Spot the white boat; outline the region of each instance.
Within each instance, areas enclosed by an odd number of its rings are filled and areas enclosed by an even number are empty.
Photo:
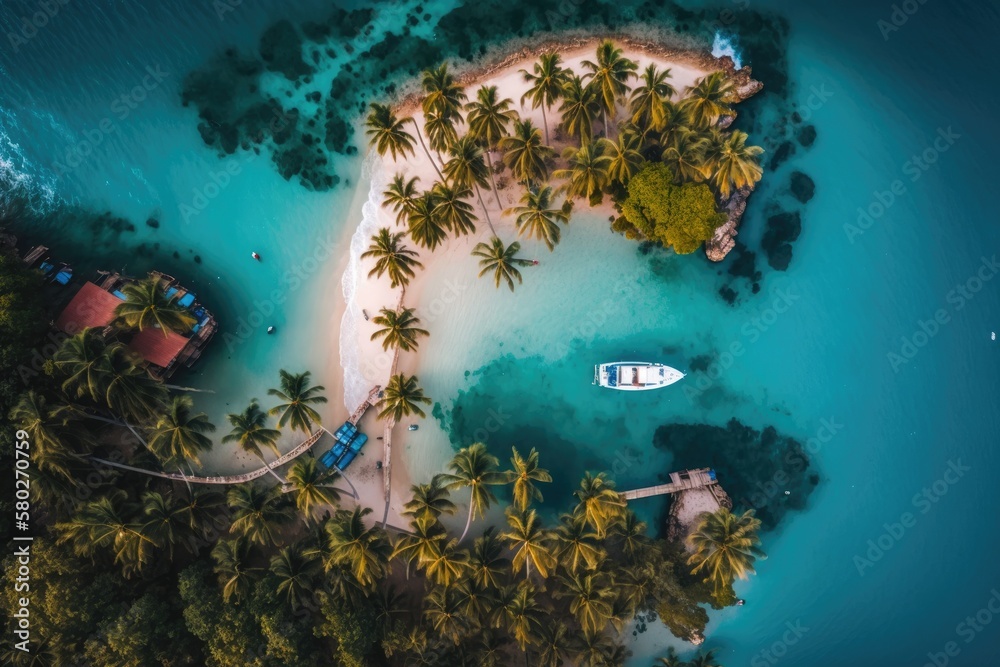
[[[685,377],[683,373],[671,367],[660,364],[645,362],[615,362],[602,364],[595,366],[594,384],[613,389],[627,391],[640,391],[660,388],[673,384]]]

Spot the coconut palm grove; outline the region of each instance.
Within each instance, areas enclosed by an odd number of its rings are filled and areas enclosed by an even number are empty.
[[[0,664],[21,667],[983,667],[1000,664],[1000,541],[989,517],[1000,501],[998,438],[999,225],[985,185],[1000,139],[988,120],[1000,97],[985,68],[1000,27],[1000,9],[994,2],[724,0],[2,0],[0,11],[0,467],[9,482],[0,486]]]

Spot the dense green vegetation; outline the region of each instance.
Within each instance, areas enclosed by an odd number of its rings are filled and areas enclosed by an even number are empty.
[[[295,460],[286,473],[220,490],[109,467],[91,456],[145,468],[184,468],[212,445],[207,435],[215,429],[185,395],[177,395],[122,360],[119,348],[88,330],[66,341],[48,367],[50,374],[23,395],[11,417],[32,439],[36,549],[32,559],[33,665],[187,665],[505,665],[522,653],[532,665],[621,665],[628,654],[619,638],[637,617],[644,624],[659,618],[679,637],[698,638],[708,619],[705,607],[733,603],[732,581],[749,573],[759,554],[753,515],[705,514],[686,552],[680,544],[652,539],[604,474],[587,474],[574,494],[573,502],[552,526],[536,508],[552,478],[534,449],[526,454],[514,449],[507,469],[479,443],[458,451],[447,472],[412,487],[404,511],[409,527],[382,526],[369,509],[346,504],[336,476],[310,455]],[[282,372],[267,411],[256,402],[229,417],[233,429],[224,438],[259,456],[274,446],[281,428],[307,433],[318,424],[323,387],[311,384],[309,373]],[[394,375],[383,400],[383,419],[418,412],[427,401],[413,377]],[[441,519],[458,511],[451,494],[470,501],[462,533],[451,534]],[[475,519],[493,518],[504,486],[512,497],[502,524],[472,530]],[[28,664],[29,657],[6,643],[3,657],[13,665]],[[17,605],[13,586],[5,584],[2,603],[9,612]],[[7,561],[3,570],[9,578],[17,570]]]

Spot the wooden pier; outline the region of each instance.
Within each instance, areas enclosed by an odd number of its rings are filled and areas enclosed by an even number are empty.
[[[367,410],[379,400],[382,389],[380,385],[375,385],[365,400],[352,414],[348,421],[356,426],[359,422]]]
[[[703,487],[717,487],[718,483],[712,470],[708,468],[703,468],[670,473],[670,483],[621,492],[621,496],[626,500],[632,500],[674,493],[685,490]]]

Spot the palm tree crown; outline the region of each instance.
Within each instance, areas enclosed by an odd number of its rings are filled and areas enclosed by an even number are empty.
[[[754,510],[748,510],[740,515],[735,515],[728,509],[724,507],[712,513],[706,512],[700,515],[695,529],[686,540],[694,550],[687,562],[694,566],[692,573],[705,573],[705,581],[711,582],[716,595],[720,594],[737,578],[745,581],[754,571],[753,565],[756,559],[766,557],[759,547],[760,541],[758,534],[761,523],[754,515]]]
[[[193,402],[190,396],[174,396],[163,415],[159,418],[151,432],[147,444],[151,451],[164,461],[179,463],[183,461],[191,461],[200,466],[198,454],[211,449],[213,441],[204,434],[214,432],[216,428],[204,413],[193,414]]]
[[[409,351],[416,349],[418,345],[417,338],[421,336],[428,336],[430,332],[416,327],[420,322],[419,318],[415,317],[413,309],[405,308],[398,312],[387,308],[382,308],[379,315],[372,319],[373,323],[382,327],[371,335],[371,340],[382,338],[383,349],[387,350],[391,347]]]
[[[115,308],[115,316],[127,326],[141,331],[150,327],[162,330],[165,338],[169,332],[188,333],[196,320],[193,315],[177,303],[178,295],[168,297],[164,290],[162,278],[152,276],[143,280],[126,284],[122,289],[126,299]]]
[[[452,473],[442,475],[441,479],[451,489],[468,487],[471,491],[469,512],[465,529],[459,539],[463,540],[475,516],[482,516],[496,498],[490,487],[504,482],[504,475],[497,470],[499,460],[490,454],[484,443],[474,443],[458,452],[449,464]]]
[[[596,86],[602,106],[604,115],[605,134],[609,129],[608,113],[613,123],[617,101],[625,96],[629,90],[628,81],[636,75],[637,63],[625,58],[621,49],[616,47],[612,41],[606,40],[597,46],[596,61],[583,61],[582,65],[591,71],[584,77],[590,79],[590,85]]]
[[[513,134],[500,139],[499,146],[504,152],[503,160],[518,180],[524,183],[543,181],[547,178],[548,170],[546,159],[554,156],[554,149],[542,143],[542,135],[529,119],[515,121]]]
[[[283,402],[268,410],[271,416],[279,416],[277,426],[282,429],[287,423],[294,430],[299,430],[305,433],[311,432],[313,423],[320,424],[321,418],[317,411],[311,406],[315,404],[327,404],[327,398],[319,393],[326,389],[320,385],[310,386],[309,381],[311,374],[308,370],[294,375],[281,368],[279,373],[280,379],[280,389],[273,388],[268,390],[268,395],[278,398]]]
[[[481,258],[479,264],[481,268],[479,278],[492,272],[494,276],[496,287],[500,287],[501,282],[506,282],[510,290],[514,291],[514,280],[516,279],[519,284],[523,282],[522,276],[516,267],[532,265],[531,261],[516,257],[521,248],[519,242],[513,242],[507,247],[499,237],[494,236],[489,244],[481,242],[474,247],[472,254]]]
[[[560,54],[553,52],[541,54],[531,73],[524,69],[520,70],[525,82],[533,84],[521,98],[521,104],[530,99],[532,109],[542,107],[544,132],[546,145],[550,143],[546,112],[553,104],[561,98],[570,73],[562,67]]]
[[[543,240],[551,251],[559,241],[561,236],[561,231],[558,223],[567,224],[569,220],[569,215],[565,208],[552,208],[554,189],[550,186],[546,186],[539,189],[526,191],[522,198],[522,205],[511,208],[504,212],[515,215],[515,222],[519,235],[527,235]]]
[[[400,243],[404,233],[391,233],[388,228],[380,228],[378,234],[371,237],[371,243],[366,251],[360,255],[362,259],[372,258],[376,259],[375,267],[368,273],[369,277],[376,275],[380,278],[383,274],[388,273],[392,287],[405,286],[415,274],[414,268],[423,268],[422,264],[416,259],[417,253]]]
[[[405,124],[412,120],[408,118],[399,119],[389,106],[371,102],[369,113],[366,120],[366,134],[370,137],[370,141],[380,156],[385,156],[388,152],[394,160],[414,153],[413,138],[405,128]]]
[[[379,414],[379,419],[384,419],[391,416],[394,421],[400,421],[403,417],[415,414],[423,418],[425,414],[418,404],[431,404],[431,399],[423,394],[423,390],[419,386],[417,377],[398,374],[391,377],[384,391],[383,397],[379,403],[381,410]]]

